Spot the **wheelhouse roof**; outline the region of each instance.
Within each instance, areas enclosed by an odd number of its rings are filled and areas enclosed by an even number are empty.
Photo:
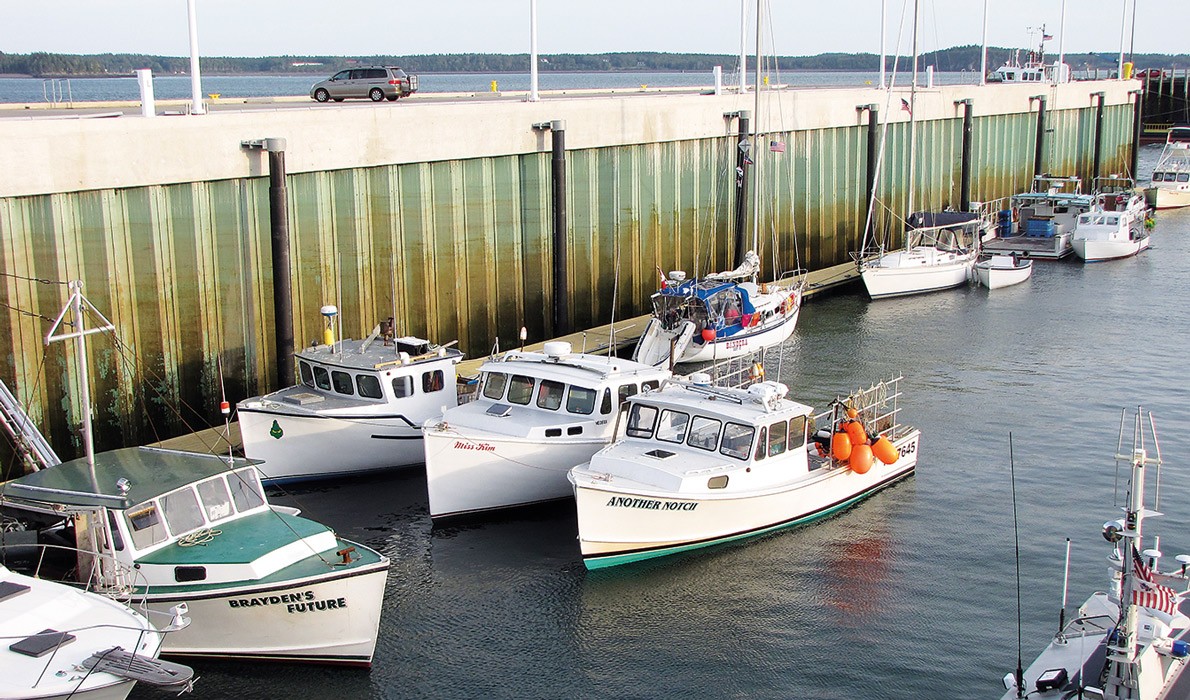
[[[578,353],[552,356],[537,352],[510,351],[497,358],[489,359],[480,368],[480,372],[520,373],[537,377],[582,384],[614,377],[634,377],[638,375],[661,378],[669,375],[669,371],[629,360]]]
[[[418,338],[401,338],[390,346],[379,340],[367,341],[350,339],[337,342],[334,346],[318,345],[294,352],[297,358],[316,364],[371,372],[381,369],[432,363],[446,360],[457,361],[462,359],[464,353],[452,347],[443,348]],[[398,353],[403,347],[412,348],[410,365],[401,365]],[[437,354],[440,350],[445,353],[441,356]]]
[[[813,413],[812,407],[789,399],[778,399],[771,410],[755,395],[746,390],[718,387],[704,387],[680,380],[674,380],[662,385],[661,389],[630,397],[629,401],[635,404],[643,404],[747,423],[764,424],[772,421],[774,417],[808,415]]]
[[[133,447],[104,452],[95,455],[95,470],[99,489],[98,494],[92,487],[89,470],[85,458],[76,459],[23,476],[0,487],[0,496],[30,501],[88,507],[106,507],[123,509],[215,475],[258,463],[252,460],[144,447]],[[117,484],[121,478],[127,479],[130,485],[125,495]]]

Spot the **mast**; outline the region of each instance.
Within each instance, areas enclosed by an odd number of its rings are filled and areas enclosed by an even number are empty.
[[[918,85],[918,35],[919,13],[919,0],[914,0],[913,15],[912,47],[913,55],[910,105],[909,109],[910,115],[909,171],[908,196],[906,218],[910,218],[913,212],[915,191],[916,129],[915,115],[916,109],[916,97]],[[906,242],[907,247],[909,243],[908,236]]]
[[[754,175],[753,200],[753,227],[752,250],[759,254],[759,223],[762,216],[760,195],[762,170],[759,166],[760,154],[760,115],[761,73],[761,44],[763,17],[762,0],[757,0],[756,14],[755,57],[753,140],[752,144]]]

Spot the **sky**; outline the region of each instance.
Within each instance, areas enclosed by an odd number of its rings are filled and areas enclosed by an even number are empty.
[[[201,56],[331,55],[395,55],[461,53],[528,53],[530,0],[435,0],[431,2],[388,0],[196,0]],[[643,51],[739,54],[741,39],[741,0],[537,0],[538,50],[541,54]],[[125,53],[180,56],[189,55],[186,0],[6,0],[0,4],[0,52]],[[988,43],[993,46],[1027,47],[1031,42],[1029,29],[1044,25],[1055,38],[1046,51],[1081,52],[1118,53],[1125,0],[1067,0],[1065,39],[1059,29],[1063,0],[985,0],[989,4]],[[808,55],[826,52],[879,52],[881,0],[764,0],[772,31],[763,51],[780,55]],[[981,42],[984,0],[921,0],[923,23],[919,43],[922,51]],[[1135,52],[1177,53],[1190,51],[1184,30],[1168,29],[1172,17],[1185,24],[1187,0],[1135,0],[1139,5],[1135,29]],[[911,11],[912,0],[887,0],[889,54],[897,43],[899,21]],[[908,30],[900,32],[902,52],[909,53]],[[755,2],[744,0],[750,18],[755,16]],[[753,29],[748,29],[748,46],[754,45]]]

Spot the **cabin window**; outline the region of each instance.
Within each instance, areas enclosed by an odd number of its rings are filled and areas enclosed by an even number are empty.
[[[769,428],[768,441],[767,439],[769,456],[776,456],[782,454],[786,451],[788,425],[784,420],[771,425]]]
[[[748,460],[755,431],[753,426],[729,422],[725,427],[720,452],[725,455],[742,460]]]
[[[532,377],[520,375],[513,375],[509,383],[507,400],[511,403],[522,405],[528,405],[532,398],[534,384],[534,380]]]
[[[622,404],[630,397],[639,393],[637,385],[633,384],[626,384],[620,386],[618,389],[618,399],[620,404]]]
[[[485,375],[483,389],[483,396],[490,399],[497,400],[503,397],[504,392],[508,382],[508,375],[502,373],[490,372]]]
[[[611,388],[605,388],[603,394],[600,411],[601,414],[606,415],[610,414],[612,410]]]
[[[113,510],[107,510],[109,526],[109,530],[111,534],[112,544],[116,551],[124,551],[123,537]]]
[[[1177,176],[1177,181],[1181,183],[1190,182],[1190,173],[1179,173]],[[1169,179],[1167,176],[1167,182]]]
[[[643,391],[657,390],[660,386],[660,380],[649,380],[642,383]]]
[[[304,361],[299,361],[299,369],[302,383],[308,386],[314,387],[313,372],[310,365]]]
[[[356,375],[356,381],[358,392],[361,397],[373,399],[382,399],[383,395],[379,379],[373,375],[362,375]]]
[[[422,374],[422,387],[423,393],[431,393],[443,390],[445,386],[444,381],[444,374],[442,370],[432,370]]]
[[[351,375],[346,372],[336,370],[332,372],[332,380],[334,389],[337,393],[354,396],[354,387]]]
[[[168,537],[155,502],[150,501],[138,505],[125,512],[125,518],[128,524],[134,546],[138,549],[143,549],[163,541]]]
[[[666,409],[661,413],[656,432],[656,439],[667,442],[676,443],[684,442],[689,422],[689,415],[685,413]]]
[[[568,412],[577,414],[588,415],[593,414],[597,394],[596,390],[582,387],[572,386],[567,397],[567,404],[566,408]]]
[[[411,376],[406,375],[392,378],[392,385],[394,397],[398,399],[407,397],[413,395],[413,382]]]
[[[265,503],[258,476],[255,468],[239,469],[228,476],[228,482],[236,509],[241,512],[255,508]]]
[[[761,426],[754,458],[756,461],[763,460],[767,455],[767,428]]]
[[[729,475],[718,475],[708,479],[707,488],[710,489],[724,489],[728,485],[729,479]]]
[[[226,518],[233,514],[233,508],[231,498],[225,481],[221,478],[217,478],[199,483],[197,487],[207,521],[214,522]]]
[[[538,407],[549,410],[557,410],[561,405],[566,386],[564,383],[552,380],[541,380],[538,390],[536,403]]]
[[[796,449],[802,447],[805,443],[807,416],[802,415],[789,420],[789,428],[788,445],[790,450]]]
[[[331,390],[331,385],[329,373],[324,367],[314,366],[315,385],[319,388],[325,390]]]
[[[1163,173],[1158,172],[1154,172],[1152,178],[1152,182],[1162,182],[1164,177]]]
[[[696,415],[691,422],[687,444],[694,447],[710,451],[714,451],[717,447],[719,434],[723,425],[720,420]]]
[[[175,536],[200,528],[205,524],[196,494],[191,488],[186,488],[163,496],[160,500],[162,509],[169,529]]]
[[[651,438],[654,432],[658,412],[656,408],[651,406],[637,404],[632,406],[626,430],[626,434],[630,437],[645,438]]]

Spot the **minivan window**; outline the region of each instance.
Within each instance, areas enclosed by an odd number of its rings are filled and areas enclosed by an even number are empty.
[[[347,80],[351,78],[351,70],[344,70],[335,74],[331,79],[334,80]]]

